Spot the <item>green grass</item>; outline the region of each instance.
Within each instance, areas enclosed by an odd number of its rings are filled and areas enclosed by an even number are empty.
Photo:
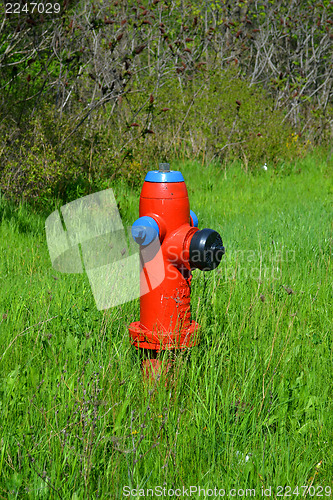
[[[328,497],[333,486],[332,281],[332,170],[317,158],[309,158],[280,174],[270,170],[248,175],[236,166],[227,171],[191,164],[177,165],[186,179],[192,208],[199,216],[199,227],[210,227],[221,232],[227,252],[219,268],[211,273],[194,272],[192,295],[192,315],[202,326],[200,344],[175,360],[175,383],[171,389],[158,383],[149,394],[143,384],[138,357],[129,343],[127,326],[130,322],[139,319],[139,300],[102,312],[97,312],[86,275],[62,275],[51,268],[44,231],[45,217],[34,215],[27,207],[14,208],[1,199],[0,320],[0,498],[39,499],[123,498],[123,487],[142,488],[166,487],[172,489],[193,486],[223,490],[256,488],[256,496],[261,496],[261,488],[271,488],[276,497],[278,486],[296,488],[313,485],[306,496],[316,493]],[[138,191],[130,191],[118,183],[115,190],[124,222],[130,224],[138,215]]]

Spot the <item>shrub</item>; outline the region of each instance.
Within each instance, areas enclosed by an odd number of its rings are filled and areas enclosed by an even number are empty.
[[[112,109],[111,102],[74,131],[71,113],[61,115],[55,106],[44,104],[36,115],[13,134],[9,129],[3,131],[1,160],[3,165],[0,186],[6,197],[25,200],[39,206],[48,206],[54,198],[66,202],[109,186],[114,179],[121,178],[132,187],[140,185],[147,170],[157,167],[159,161],[200,158],[204,161],[216,160],[225,164],[240,160],[247,171],[266,161],[278,168],[279,164],[304,155],[307,145],[284,119],[284,113],[274,109],[273,101],[257,86],[253,87],[238,75],[236,67],[224,72],[213,72],[208,76],[204,73],[190,80],[184,88],[176,79],[167,81],[154,96],[153,91],[154,79],[146,80],[146,94],[134,92]],[[132,109],[139,109],[134,120]]]

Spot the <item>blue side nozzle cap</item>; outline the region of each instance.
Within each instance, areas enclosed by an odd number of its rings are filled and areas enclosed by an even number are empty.
[[[136,220],[133,224],[131,230],[133,239],[137,244],[145,246],[149,245],[153,240],[159,236],[159,227],[156,221],[151,217],[147,216],[143,216]]]
[[[192,226],[194,227],[198,227],[198,218],[194,211],[190,210],[190,216],[192,219]]]

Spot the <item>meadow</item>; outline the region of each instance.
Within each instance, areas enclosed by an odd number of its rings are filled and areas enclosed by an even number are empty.
[[[143,383],[139,357],[129,342],[128,324],[139,319],[139,299],[105,311],[97,311],[86,275],[63,274],[52,269],[46,242],[44,226],[47,214],[36,214],[27,205],[13,206],[1,197],[0,279],[0,499],[81,499],[137,497],[158,486],[176,497],[175,490],[192,487],[192,498],[204,498],[203,490],[224,490],[226,496],[237,496],[261,495],[303,497],[320,496],[331,497],[333,486],[333,452],[332,311],[333,183],[332,166],[318,156],[313,155],[280,168],[245,172],[239,164],[225,170],[217,165],[204,166],[189,162],[174,164],[171,168],[181,170],[186,181],[192,209],[198,214],[200,228],[210,227],[221,233],[227,251],[218,269],[209,273],[193,271],[192,316],[201,326],[200,343],[190,350],[174,356],[171,384],[156,383],[147,389]],[[113,187],[124,224],[131,224],[138,215],[139,188],[130,188],[118,179]]]

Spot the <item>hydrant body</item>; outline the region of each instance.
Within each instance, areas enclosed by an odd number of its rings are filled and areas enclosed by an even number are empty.
[[[132,235],[140,246],[141,271],[140,276],[140,320],[129,325],[130,340],[137,348],[154,350],[179,349],[195,345],[199,325],[191,319],[190,302],[191,281],[192,277],[191,268],[196,267],[206,270],[214,269],[219,263],[224,253],[221,236],[215,231],[206,229],[200,232],[197,226],[197,218],[190,208],[187,190],[182,173],[168,170],[168,164],[162,164],[159,171],[148,172],[141,192],[139,210],[140,218],[133,224]]]

